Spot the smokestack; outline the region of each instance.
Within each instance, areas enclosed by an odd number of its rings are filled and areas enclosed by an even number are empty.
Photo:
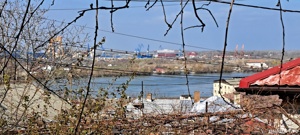
[[[194,91],[194,101],[195,103],[200,101],[200,91]]]
[[[148,93],[146,97],[146,100],[150,102],[154,101],[153,100],[152,97],[152,93]]]

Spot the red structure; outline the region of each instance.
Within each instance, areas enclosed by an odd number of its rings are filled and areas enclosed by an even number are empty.
[[[281,86],[283,85],[292,86],[296,86],[294,85],[300,86],[300,58],[298,58],[296,59],[283,64],[281,69],[281,73],[279,76],[280,70],[280,66],[277,66],[264,71],[244,78],[240,80],[239,88],[249,88],[251,84],[252,85],[261,85],[259,86],[265,85],[263,86],[277,85]]]
[[[236,91],[244,93],[246,95],[260,95],[265,96],[274,95],[278,95],[282,102],[280,105],[281,106],[285,109],[287,113],[291,114],[295,114],[299,115],[300,113],[300,62],[300,58],[293,60],[286,63],[282,64],[282,68],[280,69],[281,66],[277,66],[259,73],[247,77],[240,80],[239,88],[236,88]],[[262,104],[268,101],[262,101],[259,99],[257,100],[262,102],[258,104]],[[273,104],[273,101],[270,103]]]
[[[197,56],[199,54],[195,52],[188,52],[187,55],[189,58],[193,58]]]
[[[176,57],[176,54],[174,50],[162,49],[164,50],[157,50],[157,57],[160,58],[171,58],[174,57],[172,58]]]

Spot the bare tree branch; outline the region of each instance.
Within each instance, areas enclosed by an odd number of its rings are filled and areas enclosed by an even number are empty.
[[[202,8],[197,8],[197,10],[201,10],[200,9],[208,11],[213,19],[217,27],[218,27],[218,24],[214,16],[210,10],[206,8],[204,8],[200,7]]]
[[[114,32],[113,17],[113,8],[110,12],[111,16],[111,21],[110,19],[111,25],[112,32]],[[111,0],[111,7],[115,7],[114,6],[113,0]]]
[[[31,1],[32,0],[29,0],[27,4],[26,10],[23,17],[22,22],[20,26],[20,29],[16,36],[16,40],[13,48],[11,52],[13,53],[17,46],[19,38],[23,30],[25,25],[25,21],[27,14],[28,14]],[[10,55],[6,62],[5,63],[3,67],[0,71],[0,75],[2,73],[5,68],[6,68],[8,63],[12,56]],[[16,81],[16,76],[14,78]]]
[[[169,27],[164,35],[165,37],[171,29],[174,24],[179,16],[182,14],[186,6],[190,0],[187,0],[183,6],[182,5],[181,9],[174,19],[172,23],[171,24],[170,23],[171,27]]]
[[[69,104],[70,104],[67,100],[63,98],[58,94],[54,91],[49,88],[37,78],[30,73],[30,71],[29,71],[17,60],[18,59],[14,57],[12,53],[7,50],[1,43],[0,46],[0,47],[10,55],[8,56],[12,56],[10,57],[15,60],[25,72],[29,75],[41,85],[48,91],[54,94],[65,101]]]
[[[0,18],[2,15],[2,13],[7,3],[7,0],[5,0],[0,10]]]
[[[74,134],[77,134],[78,130],[78,128],[80,124],[84,110],[86,103],[87,99],[89,95],[91,82],[93,75],[95,63],[96,54],[96,50],[97,46],[101,45],[103,45],[101,44],[105,42],[105,39],[98,43],[97,44],[98,30],[99,25],[98,22],[98,9],[96,9],[95,18],[95,23],[96,21],[95,28],[94,45],[94,52],[92,64],[92,67],[88,82],[86,95],[85,95],[81,110],[79,116],[78,121],[76,127],[74,131],[75,131]],[[96,7],[98,7],[98,0],[96,0]]]
[[[156,4],[158,0],[155,0],[152,5],[151,5],[145,10],[148,11]],[[149,1],[151,0],[149,0],[147,4],[146,3],[145,8],[149,3],[150,5]]]
[[[193,100],[192,100],[190,91],[189,84],[188,72],[189,72],[187,68],[187,60],[185,50],[185,44],[184,35],[183,20],[184,13],[182,10],[181,14],[180,24],[181,32],[182,48],[183,50],[182,51],[184,59],[184,67],[185,73],[184,71],[186,79],[186,83],[188,94],[188,96],[190,97],[192,104],[193,102]],[[181,10],[183,7],[183,5],[182,0],[181,1]]]
[[[229,11],[226,23],[225,39],[224,44],[223,52],[222,57],[222,61],[220,73],[219,82],[219,95],[222,97],[223,101],[230,105],[234,108],[237,108],[230,103],[226,101],[221,92],[222,85],[221,87],[222,82],[221,79],[222,81],[223,69],[224,69],[225,57],[226,50],[228,37],[229,24],[232,10],[233,6],[233,4],[235,1],[236,0],[232,0],[231,2]]]
[[[192,0],[193,10],[194,10],[194,14],[200,23],[201,23],[202,29],[201,28],[202,32],[203,32],[205,25],[203,21],[201,20],[198,14],[195,2],[195,0]]]
[[[281,75],[282,68],[283,62],[285,51],[285,29],[284,25],[282,11],[283,13],[282,9],[281,0],[278,0],[278,4],[277,5],[279,6],[280,10],[280,18],[282,29],[282,55],[280,61],[280,67],[279,76],[278,85],[278,89],[280,89]]]

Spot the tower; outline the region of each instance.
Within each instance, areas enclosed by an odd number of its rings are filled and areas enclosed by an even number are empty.
[[[62,45],[62,37],[60,36],[56,36],[58,37],[55,37],[51,39],[50,40],[48,47],[47,55],[51,55],[50,56],[53,60],[57,57],[61,57],[64,56],[64,49]]]

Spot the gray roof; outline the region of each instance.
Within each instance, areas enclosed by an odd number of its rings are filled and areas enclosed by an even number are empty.
[[[225,83],[226,83],[235,87],[238,87],[241,79],[243,78],[231,78],[229,79],[222,79],[222,82]],[[215,80],[214,83],[218,83],[219,81],[220,80]]]
[[[143,101],[144,107],[141,109],[136,108],[135,109],[134,104],[141,103],[141,101],[137,99],[127,105],[127,111],[131,112],[137,115],[142,114],[153,114],[151,115],[163,114],[186,113],[190,111],[192,107],[192,101],[190,100],[170,99],[155,99],[152,101],[148,101],[145,99],[143,99]]]

